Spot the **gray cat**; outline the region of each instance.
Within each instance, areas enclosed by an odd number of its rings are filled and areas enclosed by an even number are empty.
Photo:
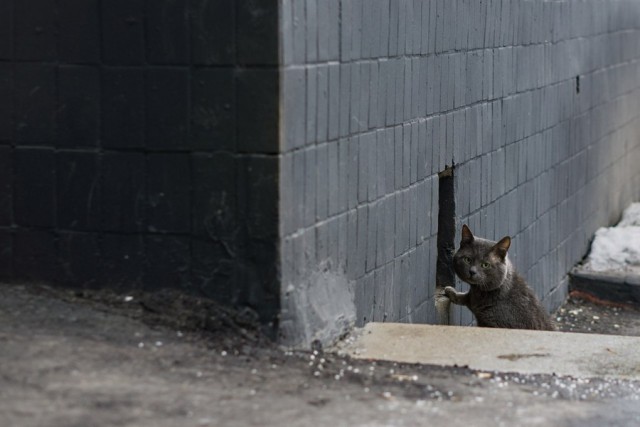
[[[552,321],[522,277],[518,274],[507,257],[507,252],[510,246],[511,240],[508,236],[497,242],[475,237],[467,226],[463,225],[460,247],[453,257],[454,270],[459,278],[470,285],[470,290],[466,293],[457,292],[453,287],[447,286],[444,291],[446,295],[453,303],[466,306],[475,316],[478,326],[485,327],[543,330],[555,330]]]

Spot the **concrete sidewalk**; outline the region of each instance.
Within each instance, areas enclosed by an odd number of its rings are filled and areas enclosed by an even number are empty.
[[[387,323],[369,323],[361,330],[340,350],[355,358],[392,361],[408,363],[423,363],[447,366],[467,366],[472,369],[529,374],[550,374],[589,378],[601,377],[614,378],[640,379],[640,337],[506,329]]]

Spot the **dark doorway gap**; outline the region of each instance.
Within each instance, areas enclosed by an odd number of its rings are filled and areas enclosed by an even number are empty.
[[[450,166],[438,174],[439,178],[439,190],[437,244],[436,285],[436,295],[442,294],[445,286],[455,286],[455,276],[452,265],[452,260],[455,247],[455,206],[454,183],[454,166]],[[446,312],[439,312],[441,323],[448,323],[448,305],[446,305]]]

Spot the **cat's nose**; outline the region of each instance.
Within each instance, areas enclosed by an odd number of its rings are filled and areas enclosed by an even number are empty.
[[[475,267],[471,267],[469,270],[469,276],[472,277],[476,275],[477,273],[477,271]]]

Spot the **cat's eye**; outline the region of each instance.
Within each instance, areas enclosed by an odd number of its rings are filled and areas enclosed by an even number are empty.
[[[466,264],[470,264],[471,262],[471,258],[469,257],[463,257],[462,259]]]
[[[491,264],[487,262],[483,262],[482,264],[481,262],[481,266],[483,269],[487,269],[491,267]]]

